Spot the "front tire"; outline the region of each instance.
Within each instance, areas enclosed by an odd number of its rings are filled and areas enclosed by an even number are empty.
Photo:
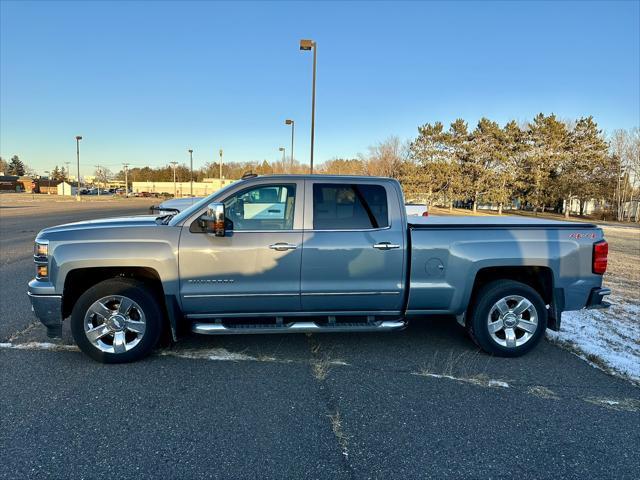
[[[543,299],[537,291],[528,285],[510,280],[498,280],[485,285],[478,293],[471,309],[469,321],[467,326],[471,337],[482,349],[488,353],[505,357],[515,357],[523,355],[535,347],[542,337],[546,329],[547,323],[547,310]]]
[[[157,344],[161,334],[163,314],[152,291],[139,281],[125,278],[114,278],[97,283],[82,294],[74,306],[71,317],[71,330],[75,341],[81,350],[96,361],[104,363],[120,363],[136,361],[147,356]]]

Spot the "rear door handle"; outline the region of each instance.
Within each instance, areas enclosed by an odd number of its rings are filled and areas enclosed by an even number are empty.
[[[373,249],[374,248],[381,250],[386,250],[397,249],[401,246],[397,244],[393,244],[389,242],[381,242],[373,245]]]
[[[270,245],[269,244],[269,248],[273,250],[280,251],[294,250],[297,249],[297,245],[290,244],[281,242]]]

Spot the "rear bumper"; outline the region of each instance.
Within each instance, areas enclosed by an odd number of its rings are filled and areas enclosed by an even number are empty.
[[[587,301],[586,308],[591,309],[601,309],[608,308],[612,305],[608,302],[604,301],[604,297],[610,294],[611,290],[608,288],[593,288],[590,293],[589,297]]]
[[[37,318],[47,327],[47,336],[60,338],[62,335],[62,295],[37,295],[27,291],[32,306],[32,310]]]

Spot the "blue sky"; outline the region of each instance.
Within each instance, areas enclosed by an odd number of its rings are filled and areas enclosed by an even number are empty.
[[[225,161],[255,161],[280,159],[279,145],[289,148],[290,130],[282,124],[288,116],[296,121],[296,158],[307,163],[309,156],[311,53],[298,51],[299,38],[313,38],[318,44],[316,163],[336,156],[351,157],[393,134],[410,140],[422,123],[463,118],[474,124],[482,115],[503,123],[510,119],[527,120],[539,112],[554,113],[565,119],[592,114],[603,129],[629,128],[640,125],[640,2],[449,2],[258,3],[160,2],[2,2],[0,8],[0,153],[4,159],[15,154],[41,172],[66,161],[75,161],[75,135],[82,134],[82,174],[90,174],[98,163],[117,171],[122,161],[138,166],[187,161],[189,147],[193,148],[195,167],[214,159],[220,147],[225,150]]]

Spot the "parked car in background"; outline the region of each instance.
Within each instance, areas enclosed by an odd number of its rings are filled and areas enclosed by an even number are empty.
[[[425,204],[409,203],[405,205],[406,212],[408,216],[428,216],[428,206]]]
[[[157,206],[150,206],[150,214],[156,214],[160,215],[173,214],[179,213],[187,208],[191,207],[191,206],[204,198],[205,197],[184,197],[180,198],[174,198],[166,200],[162,202]]]

